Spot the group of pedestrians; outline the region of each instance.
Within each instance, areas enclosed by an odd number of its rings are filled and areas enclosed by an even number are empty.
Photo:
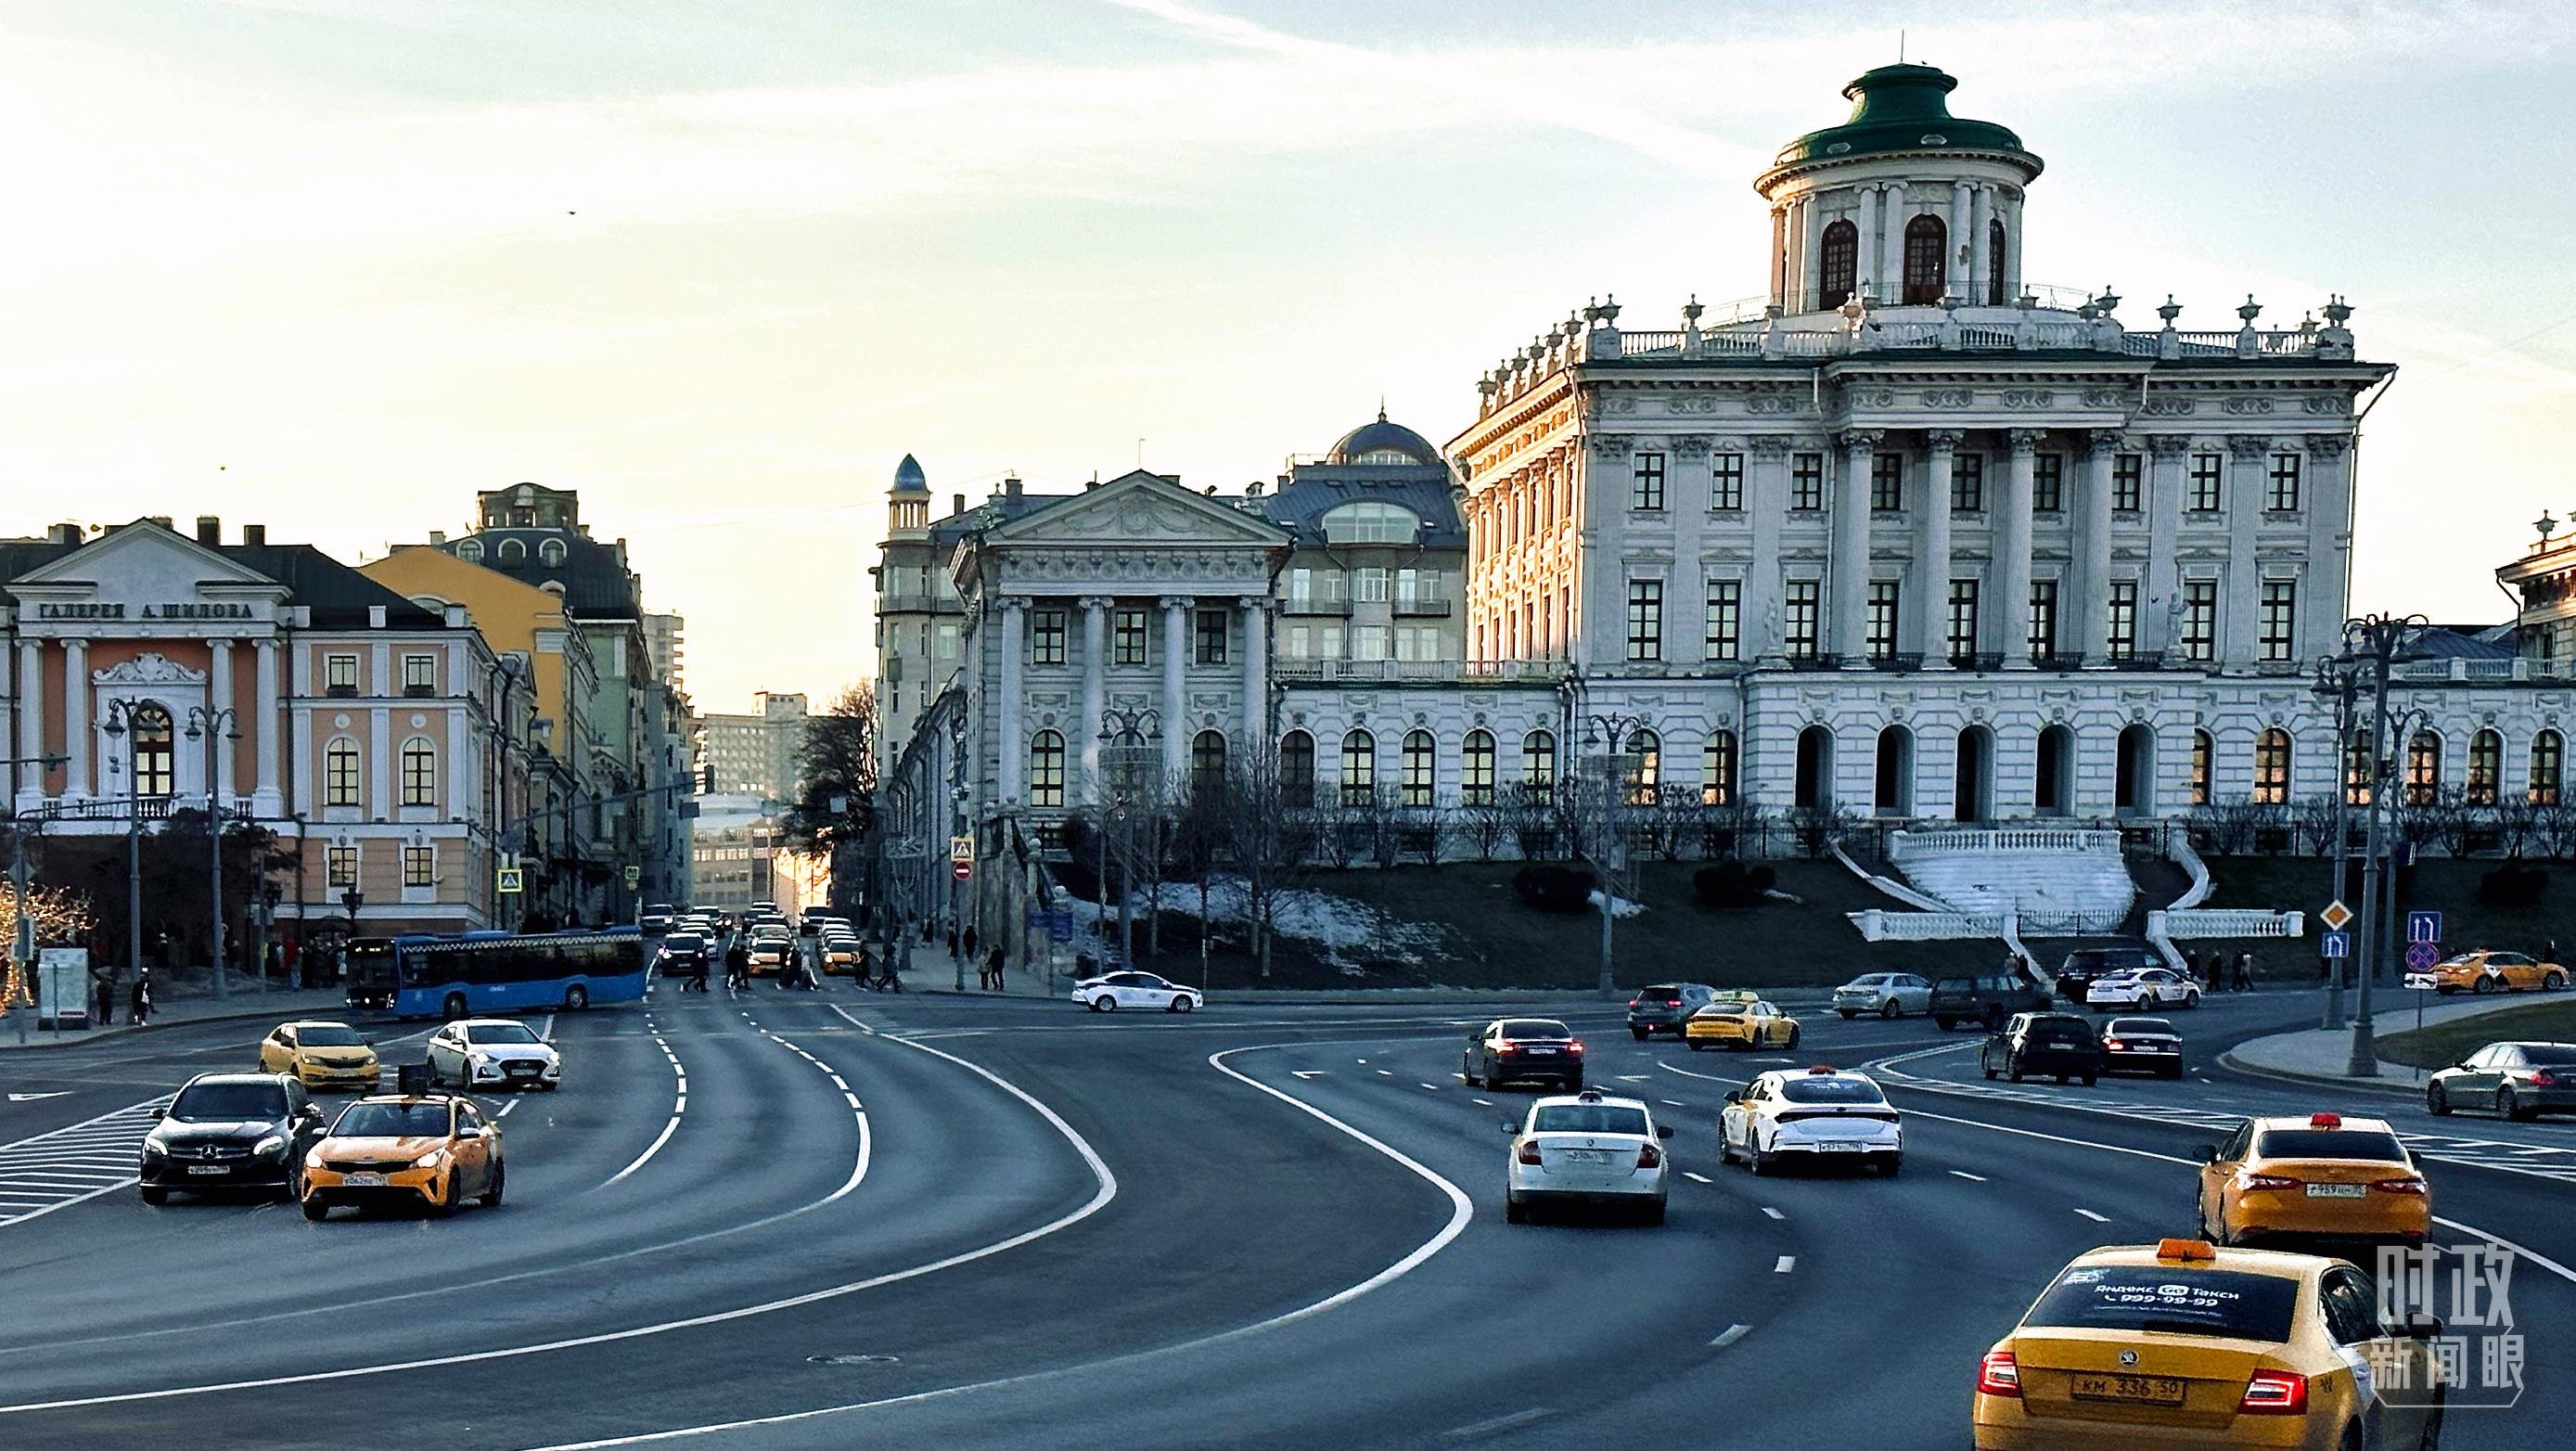
[[[126,993],[130,1025],[137,1027],[147,1026],[153,1006],[153,992],[151,970],[147,967],[139,974]],[[111,970],[97,977],[95,987],[95,1020],[98,1027],[112,1024],[114,1011],[118,998],[115,973]]]
[[[2188,976],[2204,984],[2213,992],[2237,991],[2250,992],[2256,990],[2252,974],[2253,960],[2250,951],[2231,953],[2213,950],[2204,961],[2198,949],[2185,953],[2185,967]]]

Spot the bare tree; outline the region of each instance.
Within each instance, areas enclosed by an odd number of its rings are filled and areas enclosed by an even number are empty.
[[[1229,777],[1194,782],[1173,819],[1170,856],[1172,868],[1197,884],[1199,903],[1200,968],[1203,987],[1207,977],[1210,946],[1216,931],[1210,908],[1212,883],[1226,854],[1230,831],[1229,816],[1235,805],[1233,783]]]
[[[1219,849],[1225,862],[1245,883],[1247,930],[1259,977],[1271,975],[1271,949],[1278,898],[1310,855],[1316,809],[1311,799],[1297,799],[1282,780],[1276,743],[1264,741],[1231,759],[1222,791]]]
[[[873,826],[878,715],[871,684],[864,681],[847,687],[824,712],[809,718],[796,756],[799,781],[796,798],[780,821],[786,843],[800,853],[823,857],[832,865],[833,905],[847,911],[854,903],[848,888],[862,879],[855,860]]]
[[[1502,843],[1511,837],[1514,825],[1512,809],[1489,798],[1462,806],[1455,814],[1456,832],[1480,861],[1494,861]]]
[[[2338,805],[2332,793],[2302,798],[2288,808],[2291,827],[2307,852],[2322,856],[2331,852],[2338,818]]]

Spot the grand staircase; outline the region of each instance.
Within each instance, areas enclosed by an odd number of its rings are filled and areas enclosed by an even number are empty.
[[[1894,832],[1889,842],[1889,859],[1915,889],[1960,913],[2014,913],[2021,937],[2106,935],[2119,931],[2130,915],[2137,894],[2115,830],[2015,828]]]

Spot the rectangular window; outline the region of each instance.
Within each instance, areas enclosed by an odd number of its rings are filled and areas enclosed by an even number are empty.
[[[2143,456],[2136,453],[2119,453],[2114,458],[2112,507],[2115,512],[2128,513],[2141,512],[2143,505]]]
[[[952,622],[944,622],[937,625],[934,647],[936,660],[953,661],[958,657],[960,638],[960,626]]]
[[[2049,579],[2032,582],[2029,605],[2028,646],[2030,655],[2037,660],[2052,660],[2056,656],[2058,583]]]
[[[2063,513],[2065,456],[2061,453],[2041,453],[2034,457],[2033,493],[2032,508],[2035,513]]]
[[[2199,453],[2191,457],[2185,509],[2190,512],[2217,512],[2221,507],[2222,456],[2215,453]]]
[[[438,686],[438,656],[429,654],[406,654],[403,660],[403,687],[406,695],[426,696],[435,694]]]
[[[1784,653],[1793,660],[1813,660],[1818,653],[1820,613],[1820,582],[1812,580],[1788,581],[1786,589],[1784,633]]]
[[[1870,581],[1867,590],[1866,615],[1866,649],[1871,660],[1884,662],[1894,654],[1898,631],[1899,585],[1898,581]]]
[[[1120,609],[1114,611],[1112,663],[1119,666],[1142,666],[1147,664],[1147,612],[1141,609]]]
[[[1200,665],[1222,665],[1227,661],[1230,630],[1226,610],[1216,609],[1195,611],[1196,663]]]
[[[2261,587],[2260,656],[2264,661],[2277,662],[2293,659],[2297,585],[2290,581],[2265,581]]]
[[[1718,511],[1740,511],[1743,507],[1744,457],[1741,453],[1723,452],[1713,454],[1711,460],[1711,509]]]
[[[1287,602],[1292,606],[1302,607],[1311,603],[1315,597],[1314,588],[1315,571],[1308,567],[1295,567],[1290,570]]]
[[[333,695],[356,695],[359,691],[358,656],[351,654],[334,654],[326,657],[325,668],[326,693]]]
[[[1357,602],[1384,603],[1390,599],[1390,572],[1386,567],[1364,567],[1357,571]]]
[[[1983,511],[1983,490],[1985,455],[1965,452],[1954,457],[1951,487],[1951,506],[1954,513],[1979,513]]]
[[[1391,641],[1390,627],[1377,625],[1354,626],[1351,631],[1352,658],[1361,661],[1381,661],[1389,658]]]
[[[2213,581],[2186,581],[2184,587],[2183,653],[2188,660],[2205,663],[2214,659],[2217,604],[2217,584]]]
[[[358,849],[353,846],[341,846],[333,845],[326,850],[327,879],[329,887],[336,890],[355,888],[359,885],[358,864]]]
[[[1966,664],[1972,660],[1977,651],[1980,582],[1975,579],[1952,579],[1949,587],[1947,646],[1949,657],[1954,664]]]
[[[1634,661],[1661,660],[1661,639],[1663,588],[1661,581],[1635,580],[1629,582],[1627,598],[1627,659]]]
[[[2294,453],[2276,453],[2271,456],[2267,479],[2266,510],[2278,513],[2296,513],[2300,507],[2301,456]]]
[[[1820,512],[1824,506],[1824,456],[1819,453],[1801,453],[1793,456],[1790,507],[1793,512]]]
[[[1665,455],[1659,452],[1639,453],[1634,462],[1631,505],[1634,510],[1660,511],[1665,508]]]
[[[1872,468],[1870,506],[1873,511],[1892,512],[1902,510],[1903,504],[1904,455],[1891,453],[1879,453],[1874,456]]]
[[[1733,579],[1708,582],[1706,629],[1706,658],[1713,661],[1732,661],[1739,659],[1742,594],[1742,583]]]
[[[408,888],[428,888],[437,885],[434,850],[428,847],[406,845],[403,851],[404,886]]]
[[[1030,659],[1033,664],[1048,666],[1061,666],[1067,663],[1068,641],[1068,613],[1061,609],[1038,609],[1031,613]]]
[[[2109,585],[2108,610],[2107,648],[2113,659],[2128,659],[2136,655],[2138,584],[2134,581],[2115,581]]]

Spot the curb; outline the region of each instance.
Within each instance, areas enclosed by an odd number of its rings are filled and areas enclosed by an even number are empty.
[[[2380,1079],[2363,1079],[2342,1075],[2315,1074],[2252,1064],[2239,1058],[2231,1051],[2220,1055],[2217,1062],[2220,1067],[2249,1076],[2296,1084],[2333,1086],[2357,1091],[2415,1097],[2423,1091],[2420,1083],[2398,1083]],[[2404,1070],[2406,1065],[2384,1065]]]
[[[55,1033],[38,1036],[32,1032],[27,1042],[22,1045],[16,1041],[13,1030],[0,1021],[0,1053],[68,1048],[120,1039],[124,1037],[201,1024],[275,1018],[281,1010],[273,1006],[197,1014],[183,1018],[157,1020],[138,1028],[128,1024],[109,1025],[104,1029],[90,1029],[75,1037]]]

